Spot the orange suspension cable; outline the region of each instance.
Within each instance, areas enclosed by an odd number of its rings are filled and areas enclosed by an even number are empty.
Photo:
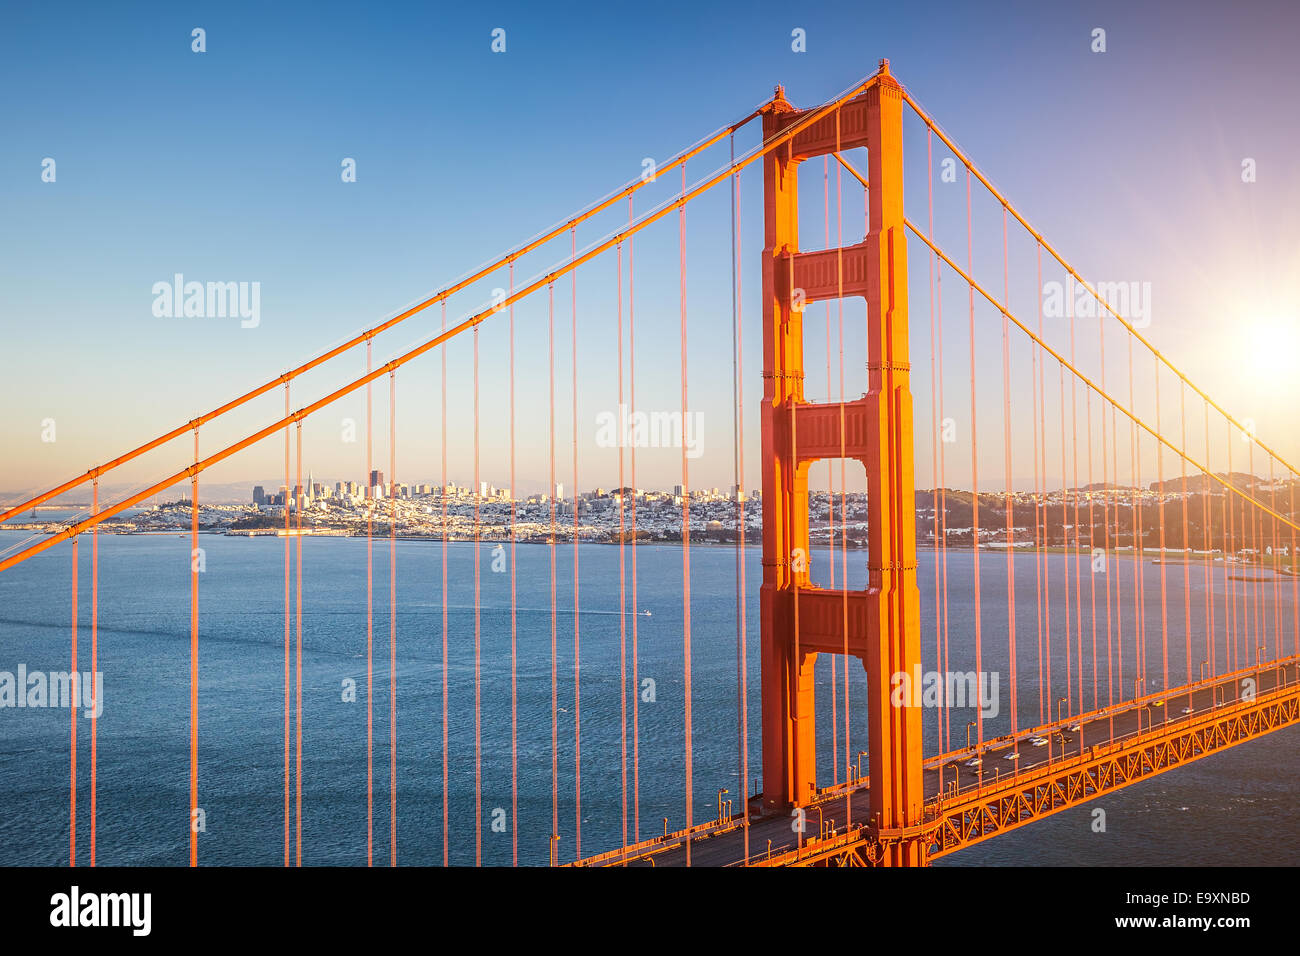
[[[1036,335],[1015,315],[1011,314],[1007,317],[1041,348],[1084,385],[1097,393],[1099,397],[1126,416],[1135,430],[1139,429],[1170,450],[1186,458],[1188,463],[1222,486],[1229,492],[1254,507],[1299,531],[1300,525],[1263,504],[1188,455],[1184,449],[1180,449],[1107,392],[1101,389],[1087,376],[1044,341],[1041,335]],[[996,299],[932,242],[909,220],[905,220],[906,226],[944,262],[994,306],[1000,308]],[[1140,456],[1138,456],[1138,469],[1140,472]],[[1130,405],[1134,403],[1130,391]]]
[[[1088,283],[1069,264],[988,180],[904,89],[901,95],[931,131],[935,133],[949,147],[970,173],[974,174],[993,196],[1001,202],[1042,248],[1046,248],[1050,255],[1112,316],[1162,363],[1231,424],[1246,434],[1251,441],[1289,470],[1293,476],[1300,474],[1297,469],[1257,438],[1243,423],[1238,421],[1193,383],[1126,320]]]
[[[486,265],[452,285],[380,324],[354,336],[342,344],[223,405],[143,445],[31,499],[10,507],[0,515],[0,524],[19,514],[120,466],[266,393],[282,382],[287,384],[295,378],[366,342],[368,346],[373,338],[437,303],[445,304],[449,297],[473,285],[502,267],[539,248],[569,229],[594,217],[626,196],[630,199],[633,193],[654,180],[638,178],[590,207]],[[750,122],[761,114],[763,107],[759,107],[740,120],[717,131],[658,168],[660,174],[679,166]],[[784,136],[793,136],[824,114],[831,104],[826,104],[816,110],[796,129],[787,130]],[[837,102],[850,98],[873,83],[875,78],[869,78],[842,96]]]
[[[683,206],[779,146],[788,146],[791,140],[841,103],[875,84],[874,76],[852,88],[838,99],[817,108],[748,155],[632,225],[528,284],[505,300],[467,318],[452,328],[414,347],[396,358],[294,413],[293,419],[304,418],[372,382],[377,378],[441,345],[446,341],[480,324],[490,315],[551,283]],[[116,515],[193,474],[204,470],[277,431],[287,423],[279,420],[200,462],[116,504],[97,515],[72,524],[56,534],[47,536],[20,552],[0,561],[0,572],[28,559],[90,527]]]

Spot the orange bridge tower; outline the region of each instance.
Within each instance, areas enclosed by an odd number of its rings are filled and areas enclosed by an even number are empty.
[[[902,142],[902,92],[884,60],[871,86],[764,157],[765,247],[763,253],[762,559],[761,640],[764,808],[774,810],[806,805],[816,795],[814,665],[818,654],[850,654],[860,660],[868,676],[868,737],[870,816],[882,864],[922,865],[921,710],[891,705],[892,675],[920,667],[919,596],[916,581],[915,498],[908,331],[907,254],[904,226]],[[866,471],[869,524],[869,577],[867,590],[842,591],[814,586],[809,577],[808,473],[814,461],[837,458],[858,460]],[[802,160],[859,147],[868,149],[868,230],[863,243],[813,252],[799,252],[797,171]],[[868,392],[853,402],[812,403],[804,397],[803,310],[810,302],[858,295],[866,299],[868,331]],[[782,132],[807,116],[785,101],[780,89],[762,117],[765,140]]]

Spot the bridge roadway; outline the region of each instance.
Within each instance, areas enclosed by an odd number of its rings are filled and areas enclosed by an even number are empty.
[[[1146,696],[1089,713],[987,741],[982,745],[925,760],[923,778],[928,810],[950,809],[981,790],[1083,755],[1084,748],[1132,740],[1156,727],[1166,730],[1189,724],[1204,713],[1241,701],[1247,677],[1256,681],[1256,697],[1279,687],[1295,687],[1300,681],[1300,655],[1204,681]],[[816,852],[817,833],[827,840],[846,836],[846,824],[859,826],[868,820],[869,796],[865,780],[822,790],[814,802],[804,808],[805,832],[802,836],[794,830],[792,812],[751,816],[748,835],[750,864],[764,864],[768,859],[802,851]],[[733,815],[576,862],[580,866],[686,866],[686,841],[690,841],[690,866],[741,866],[746,860],[743,818]],[[1032,738],[1049,739],[1049,743],[1036,745]]]

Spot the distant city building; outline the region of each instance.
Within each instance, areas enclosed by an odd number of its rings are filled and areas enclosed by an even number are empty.
[[[252,499],[254,504],[261,506],[268,504],[267,497],[263,486],[254,486]]]

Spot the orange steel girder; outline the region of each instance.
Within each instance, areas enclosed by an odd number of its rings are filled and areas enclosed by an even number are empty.
[[[1017,776],[958,802],[944,804],[928,843],[928,859],[935,859],[1107,793],[1300,722],[1300,689],[1294,687],[1201,715],[1171,727],[1161,726],[1133,741],[1093,747],[1082,757],[1069,761],[1047,773],[1026,778]]]
[[[868,738],[871,828],[880,834],[914,832],[923,814],[921,715],[919,708],[891,705],[891,676],[920,665],[919,596],[916,584],[912,404],[909,381],[906,241],[904,233],[902,142],[902,91],[882,61],[876,84],[764,157],[765,248],[763,253],[764,393],[762,410],[763,520],[761,639],[764,807],[774,810],[811,803],[816,792],[813,664],[818,653],[849,653],[861,660],[868,676]],[[852,458],[863,464],[868,482],[869,574],[867,590],[847,592],[814,587],[809,580],[808,473],[813,461],[831,457]],[[867,300],[869,392],[859,401],[818,405],[804,400],[802,307],[808,302],[857,294]],[[799,252],[797,166],[806,158],[864,146],[869,151],[868,231],[864,242],[850,247],[807,253]],[[779,94],[763,111],[764,138],[776,136],[806,115],[786,102]],[[918,866],[925,861],[919,836],[883,843],[880,863]]]
[[[959,800],[928,803],[921,830],[926,863],[1202,758],[1248,742],[1280,729],[1300,724],[1300,688],[1291,687],[1170,725],[1161,725],[1136,739],[1090,747],[1084,754],[1034,773],[1007,777]],[[751,862],[755,866],[879,866],[888,863],[888,844],[880,832],[869,826],[856,826],[825,839],[808,840],[801,848]]]

